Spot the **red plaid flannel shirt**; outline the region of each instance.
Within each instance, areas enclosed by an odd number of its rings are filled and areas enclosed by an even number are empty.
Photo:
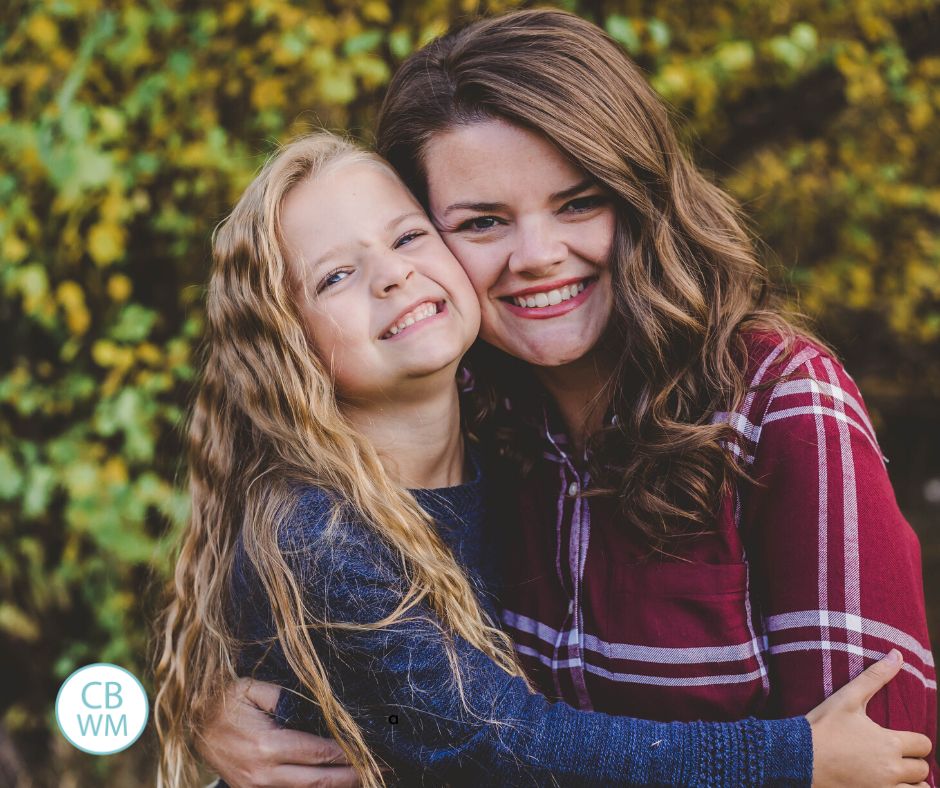
[[[580,496],[590,483],[581,463],[573,462],[565,436],[545,419],[545,455],[507,503],[511,522],[504,530],[508,565],[501,598],[503,624],[514,640],[521,662],[541,692],[579,708],[660,720],[732,720],[748,716],[781,717],[805,713],[895,646],[904,654],[904,671],[869,703],[868,714],[881,725],[924,732],[936,743],[936,675],[927,632],[919,544],[897,506],[872,426],[856,385],[835,359],[808,341],[798,340],[788,354],[776,338],[757,334],[749,341],[751,392],[736,412],[714,417],[729,422],[741,436],[734,450],[757,485],[739,484],[724,500],[717,533],[690,542],[676,559],[653,556],[638,533],[620,524],[610,500]],[[753,390],[767,380],[778,381],[769,388]]]

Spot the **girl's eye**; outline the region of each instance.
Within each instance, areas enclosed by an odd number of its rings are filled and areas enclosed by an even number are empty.
[[[342,269],[330,273],[323,279],[317,289],[317,293],[321,292],[325,289],[345,279],[352,272]]]
[[[467,220],[458,225],[457,230],[481,231],[491,229],[501,223],[501,220],[493,216],[479,216]]]
[[[576,198],[566,203],[562,210],[567,212],[578,213],[592,210],[607,202],[607,197],[603,195],[590,195],[582,197]]]
[[[417,238],[428,234],[424,231],[417,230],[411,231],[398,238],[393,245],[393,248],[397,249],[410,243]]]

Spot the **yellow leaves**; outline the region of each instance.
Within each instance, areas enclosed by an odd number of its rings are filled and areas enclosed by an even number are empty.
[[[242,2],[229,2],[224,6],[221,17],[221,23],[224,27],[229,28],[235,27],[242,19],[247,9],[246,4]]]
[[[115,108],[111,107],[99,107],[96,112],[96,118],[103,136],[107,140],[112,140],[117,138],[124,132],[126,127],[125,116]]]
[[[653,84],[657,91],[665,98],[671,101],[681,100],[688,95],[691,84],[688,70],[677,64],[668,64],[653,78]]]
[[[106,288],[108,296],[114,301],[119,303],[127,300],[132,292],[132,282],[128,276],[121,274],[117,274],[109,277]]]
[[[865,309],[871,305],[875,295],[873,285],[872,271],[868,266],[860,264],[852,266],[849,270],[848,290],[845,303],[852,309],[857,310]]]
[[[43,49],[50,50],[58,44],[59,40],[59,33],[58,28],[54,21],[46,15],[42,13],[35,13],[28,21],[26,27],[26,32],[29,38],[31,39]]]
[[[28,246],[18,235],[12,232],[7,232],[3,238],[2,247],[2,256],[5,261],[12,263],[18,262],[24,259],[28,252]]]
[[[387,23],[391,20],[391,10],[386,2],[379,0],[367,0],[362,7],[362,14],[364,19],[382,24]]]
[[[322,75],[318,81],[319,93],[324,101],[341,105],[349,103],[356,97],[357,91],[355,80],[352,70],[346,64],[338,64],[333,70]]]
[[[19,639],[31,642],[38,641],[40,634],[40,630],[36,623],[20,609],[8,602],[0,603],[0,631]]]
[[[283,108],[286,104],[285,83],[283,79],[271,77],[257,81],[252,90],[251,97],[252,105],[259,110]]]
[[[136,355],[137,359],[144,363],[154,367],[160,366],[163,362],[163,355],[155,344],[148,342],[143,342],[136,348]]]
[[[89,253],[96,264],[103,267],[115,262],[123,257],[126,245],[126,231],[124,227],[107,220],[103,220],[92,226],[89,232],[87,241]]]
[[[76,282],[68,280],[61,283],[58,287],[56,293],[56,299],[64,311],[67,326],[71,334],[80,336],[86,333],[90,324],[90,315],[85,302],[84,291]]]
[[[100,476],[100,480],[104,483],[110,485],[123,485],[127,483],[129,477],[127,465],[121,457],[113,456],[104,463],[101,469]]]
[[[92,358],[99,366],[124,370],[130,367],[134,360],[134,353],[132,349],[107,339],[99,339],[92,345]]]
[[[934,109],[926,100],[919,100],[912,104],[908,109],[907,118],[912,130],[915,131],[924,131],[934,120]]]

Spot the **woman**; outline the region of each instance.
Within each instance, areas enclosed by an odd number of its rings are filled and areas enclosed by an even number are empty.
[[[860,671],[865,661],[899,646],[907,668],[869,710],[876,722],[935,734],[935,673],[926,635],[917,543],[897,510],[870,426],[855,385],[823,347],[804,338],[767,303],[763,275],[728,197],[706,182],[681,153],[658,100],[623,53],[593,25],[561,12],[535,10],[480,22],[430,45],[407,61],[391,83],[379,123],[378,145],[422,201],[471,279],[482,307],[481,344],[471,361],[482,406],[478,429],[488,444],[527,472],[510,484],[512,526],[505,552],[513,561],[500,602],[520,660],[539,688],[580,708],[683,719],[803,712]],[[219,751],[233,753],[241,743],[224,721],[205,730]]]
[[[160,784],[191,784],[194,764],[187,756],[187,737],[213,688],[237,672],[277,681],[290,688],[279,712],[290,725],[335,735],[367,787],[384,783],[379,764],[390,765],[400,783],[621,785],[642,783],[740,785],[809,780],[812,758],[867,777],[882,765],[877,753],[913,775],[927,768],[922,760],[898,758],[893,734],[864,719],[858,700],[854,712],[825,704],[810,717],[769,722],[662,724],[575,710],[532,693],[512,655],[509,639],[493,625],[486,566],[480,553],[485,484],[476,451],[464,446],[455,373],[479,328],[479,307],[469,281],[414,198],[386,163],[326,133],[293,141],[266,165],[216,234],[208,303],[207,365],[195,408],[190,456],[193,509],[168,613],[155,714],[164,750]],[[909,755],[924,754],[925,737],[906,734]],[[199,607],[189,604],[205,586],[218,590]],[[890,676],[901,664],[896,650],[880,672]],[[828,736],[844,725],[855,735]]]

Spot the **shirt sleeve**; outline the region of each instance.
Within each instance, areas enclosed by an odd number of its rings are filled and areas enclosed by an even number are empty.
[[[789,368],[768,395],[750,476],[756,481],[746,494],[741,523],[753,567],[751,583],[768,642],[769,716],[805,713],[895,646],[904,656],[903,672],[869,702],[868,715],[882,726],[926,733],[936,744],[936,675],[928,638],[918,539],[898,508],[870,420],[855,383],[833,358],[806,346],[789,360]]]
[[[738,786],[755,785],[809,785],[812,771],[812,737],[805,717],[772,721],[751,719],[735,723],[658,723],[577,710],[529,691],[522,679],[510,677],[489,658],[459,637],[450,638],[430,608],[418,604],[393,626],[377,631],[334,631],[332,639],[314,638],[333,688],[356,719],[375,754],[394,769],[402,784],[426,784],[438,780],[455,785],[557,785],[561,786],[678,785]],[[346,522],[324,529],[323,500],[303,500],[288,534],[288,554],[311,614],[334,622],[371,623],[391,613],[402,599],[403,579],[389,551],[376,547],[377,538],[360,524]],[[322,719],[293,676],[282,672],[285,662],[278,646],[265,652],[269,668],[263,675],[286,686],[277,710],[282,723],[323,734]],[[462,680],[455,681],[445,647],[451,640]],[[271,631],[252,634],[262,641]]]

